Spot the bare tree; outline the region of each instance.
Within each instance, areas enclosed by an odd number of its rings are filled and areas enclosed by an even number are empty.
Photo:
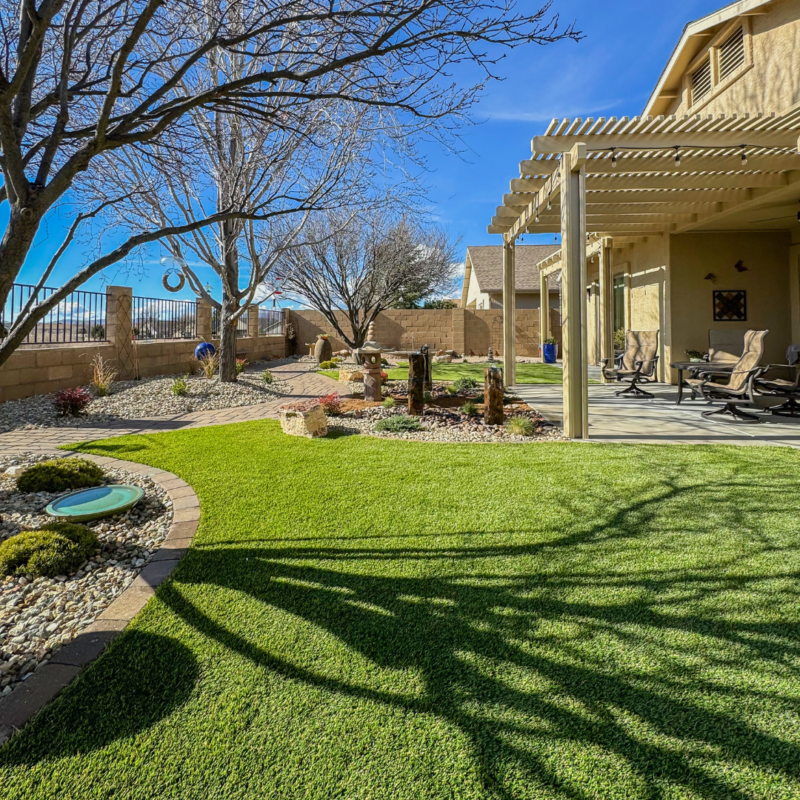
[[[424,225],[408,216],[391,220],[382,209],[370,214],[358,215],[347,219],[336,213],[315,216],[304,229],[308,242],[283,253],[280,262],[280,272],[285,288],[292,298],[321,312],[348,345],[356,349],[364,345],[369,325],[381,311],[396,305],[405,296],[425,297],[451,290],[459,270],[455,249],[444,232],[436,227]],[[343,327],[340,322],[339,313],[344,313],[348,325]]]
[[[8,203],[8,218],[0,243],[0,304],[4,305],[46,217],[66,198],[83,210],[74,216],[66,238],[71,241],[87,217],[102,209],[82,209],[81,194],[103,177],[97,166],[118,151],[150,147],[199,107],[250,116],[265,125],[282,126],[271,101],[282,96],[303,104],[339,99],[406,114],[429,135],[445,138],[455,120],[465,117],[485,81],[458,90],[448,76],[453,65],[468,61],[485,68],[487,81],[503,49],[531,43],[544,44],[564,38],[579,38],[572,26],[560,31],[548,4],[531,14],[517,11],[515,0],[394,0],[390,3],[355,0],[339,6],[311,0],[0,0],[0,201]],[[79,285],[144,244],[246,216],[241,209],[226,207],[190,223],[125,231],[120,244],[88,262],[46,300],[36,300],[16,322],[0,347],[1,365],[35,324]],[[231,79],[207,66],[223,52],[246,53],[259,64],[244,77]],[[292,52],[291,64],[283,56]]]

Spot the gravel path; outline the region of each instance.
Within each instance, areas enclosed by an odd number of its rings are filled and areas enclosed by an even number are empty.
[[[0,578],[0,697],[10,693],[14,686],[30,677],[38,667],[48,662],[54,652],[72,640],[117,598],[151,560],[168,533],[173,517],[172,503],[164,490],[148,478],[116,469],[104,469],[107,482],[135,484],[146,492],[140,502],[124,514],[87,523],[100,540],[100,548],[74,575],[51,578],[25,576]],[[22,494],[16,490],[16,479],[4,472],[11,466],[26,466],[47,458],[41,455],[22,454],[0,460],[0,541],[9,538],[22,530],[35,528],[50,520],[43,510],[58,493]]]

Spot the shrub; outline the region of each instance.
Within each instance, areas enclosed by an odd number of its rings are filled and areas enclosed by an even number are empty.
[[[206,379],[212,379],[219,363],[219,356],[216,352],[212,354],[204,354],[199,360],[201,369]]]
[[[0,575],[26,575],[52,577],[59,575],[68,575],[76,571],[86,559],[90,557],[97,547],[98,542],[93,532],[84,526],[68,523],[51,523],[37,531],[26,531],[14,536],[0,544]]]
[[[545,338],[545,339],[543,343],[547,345],[556,345],[557,341],[555,337],[550,336],[550,337]]]
[[[433,394],[429,391],[425,391],[424,394],[423,398],[424,402],[428,404],[432,403],[434,399]]]
[[[75,458],[66,458],[40,462],[21,473],[17,480],[17,488],[23,493],[36,493],[40,492],[57,493],[82,488],[100,485],[103,481],[103,473],[99,466],[85,459]]]
[[[394,398],[392,397],[388,397],[384,399],[382,404],[384,408],[392,408],[395,406],[396,402]]]
[[[105,396],[109,393],[117,374],[116,371],[112,370],[110,364],[104,360],[98,352],[95,356],[91,363],[93,375],[91,382],[97,396],[101,397]]]
[[[235,371],[237,375],[241,374],[249,363],[247,359],[241,359],[237,358],[236,360]]]
[[[476,403],[470,400],[469,400],[461,407],[460,411],[466,415],[471,416],[478,413],[478,407]]]
[[[470,389],[476,388],[481,384],[476,379],[465,377],[461,377],[454,382],[453,387],[457,392],[459,392]]]
[[[53,394],[53,403],[59,416],[71,416],[76,417],[80,415],[91,402],[93,398],[89,392],[79,387],[72,389],[65,389],[58,391]]]
[[[451,385],[446,387],[445,390],[448,394],[452,396],[457,394],[459,392],[458,391],[455,387]]]
[[[182,397],[188,395],[188,383],[185,377],[177,377],[173,382],[171,388],[172,393],[176,396]]]
[[[323,410],[326,415],[335,416],[339,415],[341,412],[341,400],[338,393],[333,393],[326,396],[320,397],[318,401],[322,407]]]
[[[105,338],[105,327],[101,324],[94,324],[90,329],[90,337],[97,340],[101,340]]]
[[[388,379],[388,373],[382,370],[380,374],[382,383],[384,383],[389,380]]]
[[[268,369],[263,372],[262,379],[265,384],[273,384],[273,377],[270,371]]]
[[[330,360],[319,363],[319,369],[325,370],[336,369],[336,362]]]
[[[338,357],[333,357],[331,360],[332,363],[336,364],[340,363],[344,361],[344,358],[340,357],[336,356]]]
[[[417,419],[403,415],[395,415],[381,420],[376,425],[376,430],[386,432],[398,433],[418,431],[421,430],[421,425]]]
[[[522,436],[533,436],[536,429],[534,422],[530,418],[519,416],[509,418],[506,422],[504,426],[507,432],[513,435]]]
[[[617,350],[625,350],[625,332],[624,328],[617,328],[614,333],[614,348]]]

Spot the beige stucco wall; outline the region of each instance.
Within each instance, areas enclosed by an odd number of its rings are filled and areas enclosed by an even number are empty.
[[[670,258],[673,360],[684,359],[686,348],[706,351],[708,344],[708,329],[713,328],[766,329],[770,331],[765,341],[765,363],[784,363],[786,348],[792,340],[789,256],[790,250],[790,235],[784,232],[768,233],[721,232],[675,235],[671,237]],[[747,322],[715,322],[713,318],[713,294],[714,290],[747,290]],[[735,270],[734,266],[740,259],[749,270],[741,273]],[[716,285],[703,277],[712,272],[718,277]]]
[[[777,0],[765,14],[750,17],[753,67],[743,71],[742,75],[718,95],[704,105],[690,106],[684,96],[674,102],[668,113],[679,115],[687,113],[718,114],[737,114],[773,111],[782,112],[800,103],[800,2],[796,0]]]

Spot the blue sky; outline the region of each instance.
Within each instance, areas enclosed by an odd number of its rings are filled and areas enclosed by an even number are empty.
[[[555,117],[632,116],[641,112],[686,23],[705,15],[725,4],[720,0],[673,0],[667,3],[651,3],[634,0],[555,0],[554,7],[564,21],[573,20],[586,36],[580,43],[564,42],[552,46],[520,48],[507,56],[495,69],[505,80],[490,84],[474,115],[477,124],[464,134],[468,151],[459,156],[445,153],[435,144],[424,148],[429,170],[426,178],[431,216],[449,231],[454,240],[460,239],[462,253],[468,245],[499,244],[499,237],[486,234],[486,228],[512,177],[517,177],[518,161],[530,157],[530,140]],[[162,270],[158,252],[140,253],[132,260],[136,268],[128,273],[118,266],[107,270],[106,280],[134,286],[134,294],[157,297],[191,297],[187,289],[180,295],[167,295],[161,285]],[[40,237],[41,243],[31,260],[33,267],[22,271],[21,282],[36,280],[38,268],[59,242],[58,220],[50,220],[50,231]],[[51,286],[66,276],[71,265],[83,264],[86,255],[74,244],[63,269],[50,280]],[[554,241],[552,235],[525,238],[527,243]],[[84,288],[99,289],[103,282],[97,277]]]

